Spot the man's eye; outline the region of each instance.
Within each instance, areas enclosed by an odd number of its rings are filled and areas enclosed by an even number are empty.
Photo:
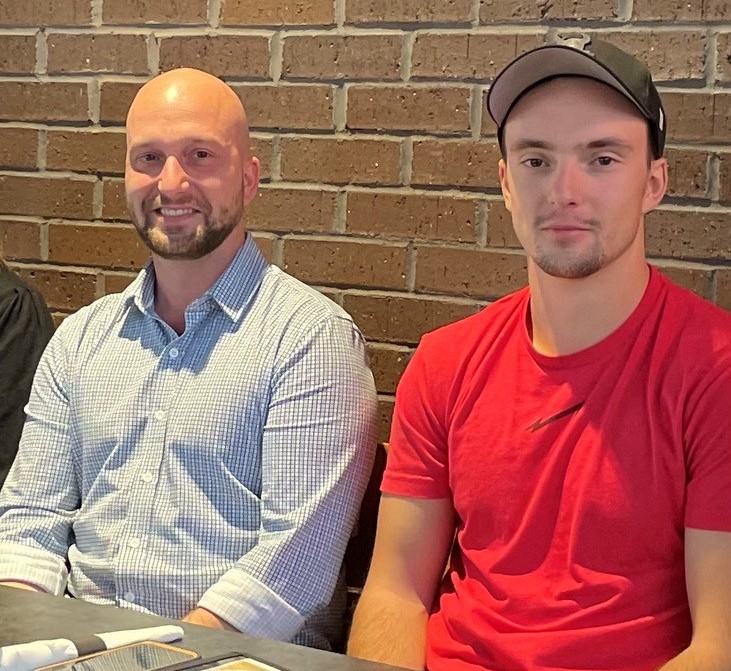
[[[159,160],[159,156],[153,153],[145,153],[139,156],[139,160],[143,162],[144,163],[150,163]]]
[[[596,159],[597,163],[602,166],[608,166],[614,163],[615,162],[614,158],[607,156],[601,156]]]
[[[539,168],[544,166],[544,162],[543,159],[537,158],[530,158],[525,161],[526,165],[527,165],[532,168]]]
[[[206,151],[208,150],[199,149],[194,152],[194,157],[197,159],[206,159],[206,158],[210,157],[210,152]]]

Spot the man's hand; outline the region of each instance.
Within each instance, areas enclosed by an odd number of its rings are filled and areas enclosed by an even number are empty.
[[[28,583],[19,582],[11,581],[0,582],[0,585],[20,589],[31,591],[41,592],[45,591],[40,588],[35,586]]]
[[[220,630],[233,631],[239,631],[227,622],[210,611],[200,607],[198,607],[187,614],[181,621]]]

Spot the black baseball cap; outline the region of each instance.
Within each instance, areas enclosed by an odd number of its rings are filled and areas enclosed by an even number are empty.
[[[498,127],[498,137],[501,143],[504,124],[510,112],[519,99],[532,88],[547,80],[563,76],[583,76],[602,82],[614,88],[634,104],[645,117],[650,128],[653,156],[658,159],[663,154],[666,132],[666,119],[661,99],[645,64],[612,44],[599,41],[588,35],[560,38],[557,43],[536,48],[516,58],[501,71],[494,80],[488,92],[487,103],[488,111]]]

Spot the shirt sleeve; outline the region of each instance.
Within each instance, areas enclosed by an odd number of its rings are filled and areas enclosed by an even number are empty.
[[[29,401],[26,407],[27,417],[17,456],[0,495],[0,581],[14,580],[30,582],[53,594],[63,594],[67,577],[66,558],[69,545],[71,527],[79,502],[79,492],[72,462],[69,426],[69,404],[65,389],[67,370],[62,326],[52,338],[42,356],[35,375]]]
[[[687,464],[687,475],[685,527],[719,531],[731,531],[731,415],[728,408],[728,400],[731,396],[731,348],[727,347],[725,351],[717,353],[714,367],[708,370],[703,381],[690,396],[684,406],[686,414],[685,431],[685,444]]]
[[[430,348],[427,335],[418,347],[398,385],[390,438],[390,445],[386,468],[381,488],[384,493],[417,498],[446,498],[451,496],[447,448],[446,411],[442,399],[449,384],[450,374],[444,362],[448,357],[436,356],[435,348]]]
[[[24,407],[28,400],[32,381],[39,359],[53,332],[53,325],[49,312],[40,296],[28,289],[20,287],[13,287],[0,297],[0,487],[4,481],[16,455],[25,417]]]
[[[258,543],[206,591],[198,603],[247,634],[290,641],[311,613],[328,604],[334,590],[346,547],[372,467],[376,441],[376,395],[364,341],[351,321],[337,317],[329,319],[283,355],[272,383],[272,394],[263,434],[262,463],[261,525]]]

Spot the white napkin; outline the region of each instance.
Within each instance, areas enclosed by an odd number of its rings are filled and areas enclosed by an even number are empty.
[[[32,671],[39,667],[76,658],[78,654],[77,648],[71,640],[65,639],[35,641],[30,643],[0,647],[0,671]],[[165,625],[156,627],[139,629],[108,632],[96,634],[106,645],[106,650],[143,641],[173,642],[183,638],[183,627],[172,625]]]

